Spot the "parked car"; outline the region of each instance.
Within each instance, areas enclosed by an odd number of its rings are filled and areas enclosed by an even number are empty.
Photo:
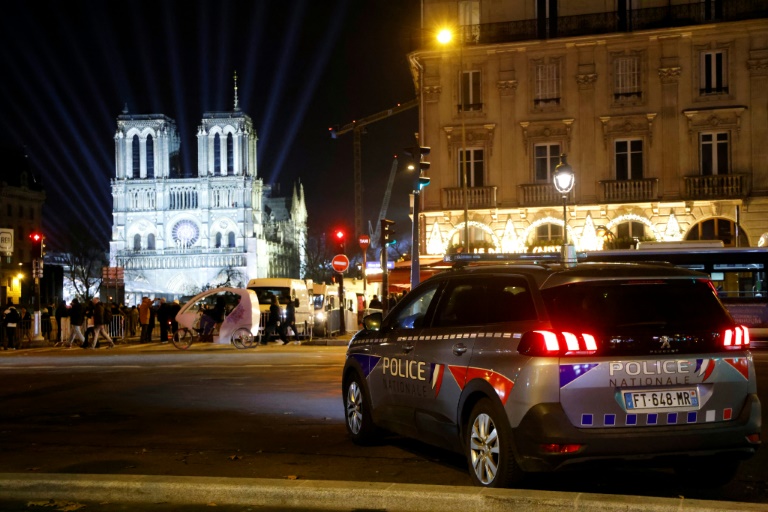
[[[570,267],[559,263],[525,263],[465,266],[436,275],[412,290],[384,319],[380,313],[364,317],[364,328],[351,339],[342,378],[347,433],[361,445],[381,437],[382,429],[466,454],[472,480],[483,487],[514,486],[528,473],[560,470],[595,461],[646,463],[672,468],[681,476],[700,485],[723,484],[735,475],[740,461],[752,456],[760,446],[761,416],[747,328],[736,324],[723,306],[707,275],[663,264],[587,263]]]

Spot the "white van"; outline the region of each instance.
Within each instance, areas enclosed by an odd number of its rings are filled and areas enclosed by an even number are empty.
[[[312,336],[313,324],[313,308],[310,291],[312,286],[312,282],[289,278],[258,278],[249,280],[247,288],[254,291],[257,295],[262,316],[260,327],[263,331],[269,312],[272,297],[276,296],[281,306],[281,314],[284,319],[286,306],[289,300],[298,300],[295,310],[295,317],[298,339],[310,340]]]

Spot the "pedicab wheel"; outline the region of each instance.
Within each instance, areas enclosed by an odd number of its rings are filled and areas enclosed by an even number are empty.
[[[172,340],[173,345],[178,349],[185,350],[191,346],[192,342],[192,334],[190,330],[186,328],[181,328],[173,335]]]
[[[254,346],[254,337],[252,333],[247,329],[242,327],[239,328],[232,334],[231,341],[234,346],[239,349],[243,349],[250,348]]]

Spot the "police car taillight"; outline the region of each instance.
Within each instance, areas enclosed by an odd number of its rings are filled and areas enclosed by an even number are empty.
[[[570,356],[591,355],[597,352],[597,343],[593,335],[586,333],[558,332],[543,330],[527,331],[522,337],[518,349],[519,353],[530,356]]]
[[[723,334],[723,347],[727,350],[738,350],[748,348],[750,343],[749,331],[747,327],[742,325],[743,326],[738,326],[732,329],[726,329]]]

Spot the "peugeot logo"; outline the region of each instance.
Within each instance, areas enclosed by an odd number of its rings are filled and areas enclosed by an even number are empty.
[[[660,349],[671,349],[669,338],[668,336],[662,336],[660,337],[661,345]]]

